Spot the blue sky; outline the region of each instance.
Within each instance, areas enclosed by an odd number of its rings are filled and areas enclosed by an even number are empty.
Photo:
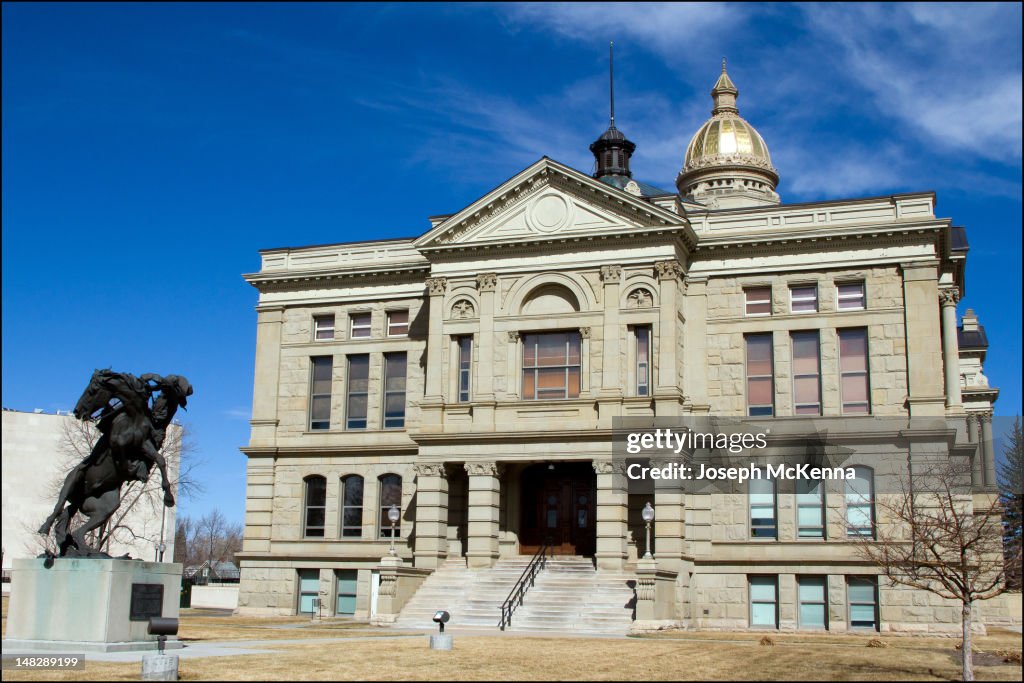
[[[1002,389],[997,415],[1021,411],[1021,5],[603,5],[65,4],[3,4],[2,294],[3,406],[26,410],[72,408],[94,367],[187,375],[197,389],[185,419],[193,433],[208,481],[205,494],[181,507],[194,515],[218,506],[234,521],[244,517],[244,455],[252,390],[256,293],[239,275],[259,269],[259,248],[417,235],[428,229],[427,215],[456,211],[544,154],[587,172],[593,164],[588,146],[607,126],[607,42],[616,40],[616,122],[638,146],[632,165],[637,178],[671,189],[689,138],[710,113],[709,93],[724,55],[740,92],[739,110],[765,137],[782,179],[778,190],[786,203],[926,190],[938,192],[937,213],[967,227],[971,246],[963,311],[974,306],[990,336],[987,376]]]

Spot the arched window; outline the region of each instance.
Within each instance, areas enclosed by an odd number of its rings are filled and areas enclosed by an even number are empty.
[[[364,482],[363,477],[356,475],[349,475],[342,478],[341,483],[341,528],[343,537],[360,537],[362,533],[362,515]]]
[[[854,467],[855,478],[846,480],[846,512],[847,536],[873,537],[874,529],[873,471],[867,467]]]
[[[324,536],[326,500],[326,479],[318,475],[305,477],[305,497],[303,535],[308,538]]]
[[[392,534],[391,524],[388,513],[392,505],[396,506],[401,514],[402,478],[397,474],[384,474],[379,477],[380,499],[380,506],[379,525],[381,538],[390,538]],[[400,522],[401,516],[395,525],[394,532],[395,537],[401,537]]]

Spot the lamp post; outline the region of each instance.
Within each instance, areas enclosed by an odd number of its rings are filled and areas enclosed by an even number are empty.
[[[392,504],[388,512],[388,518],[391,524],[391,541],[389,553],[392,556],[396,556],[395,539],[395,527],[400,518],[400,511],[396,505]]]
[[[644,559],[651,559],[652,557],[650,550],[651,546],[651,538],[650,534],[651,530],[651,524],[655,517],[655,511],[650,502],[647,502],[642,511],[642,517],[646,526],[646,551],[644,555]]]

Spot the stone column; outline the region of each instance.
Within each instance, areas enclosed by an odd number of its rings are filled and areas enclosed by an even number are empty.
[[[655,268],[659,283],[660,316],[659,320],[657,377],[655,387],[656,415],[660,417],[678,414],[681,395],[678,379],[677,359],[676,355],[678,332],[678,293],[682,270],[677,260],[655,262]]]
[[[610,461],[593,461],[593,466],[597,475],[596,509],[596,553],[597,569],[602,570],[622,571],[627,555],[628,509],[628,498],[623,464]]]
[[[414,562],[417,567],[432,569],[438,568],[447,556],[448,484],[444,463],[417,463],[413,465],[416,473],[416,512]]]
[[[944,386],[937,370],[942,366],[941,329],[939,317],[937,261],[903,263],[902,268],[904,290],[905,330],[907,354],[909,404],[911,417],[924,416],[943,416],[945,412]]]
[[[494,336],[495,293],[497,281],[496,273],[481,273],[476,278],[480,304],[480,328],[478,348],[477,384],[474,393],[474,403],[473,430],[478,431],[492,431],[494,427],[495,396],[494,391],[494,361],[495,357]]]
[[[984,478],[984,485],[988,488],[994,488],[998,485],[995,468],[995,460],[994,445],[992,427],[992,412],[986,412],[980,414],[979,418],[981,426],[981,431],[982,441],[981,446],[983,462]]]
[[[429,297],[429,315],[426,371],[424,399],[428,402],[441,402],[443,393],[443,377],[442,358],[444,343],[442,328],[444,313],[443,308],[444,296],[447,284],[447,279],[442,277],[431,277],[426,280]]]
[[[959,371],[959,354],[957,334],[957,321],[956,308],[959,297],[959,291],[954,287],[942,289],[939,293],[941,306],[942,343],[944,375],[945,381],[946,409],[957,411],[962,410],[962,401]]]
[[[983,455],[983,450],[981,446],[981,427],[978,414],[969,412],[966,418],[968,439],[975,446],[975,450],[971,460],[971,478],[972,488],[979,488],[983,486],[984,480]]]
[[[620,286],[622,270],[620,266],[601,266],[600,276],[603,283],[604,317],[602,336],[602,368],[601,395],[621,397],[623,392],[620,369],[621,364],[620,349],[619,313],[620,303]]]
[[[520,396],[522,377],[520,343],[521,336],[519,330],[507,331],[507,348],[506,365],[507,377],[505,394],[507,399],[518,400]]]
[[[277,306],[257,309],[257,335],[252,416],[250,423],[252,428],[250,446],[274,446],[276,442],[277,416],[280,374],[280,357],[284,311],[284,307]]]
[[[664,570],[679,572],[682,566],[685,538],[685,497],[681,481],[673,479],[659,479],[654,481],[655,491],[654,507],[655,511],[654,532],[656,555],[659,567]],[[663,466],[668,462],[652,462],[653,467]]]
[[[473,568],[493,566],[499,557],[500,479],[501,467],[497,462],[466,462],[465,468],[469,476],[468,493],[468,513],[467,566]]]
[[[707,357],[707,277],[695,278],[687,277],[684,307],[686,319],[685,326],[685,341],[683,370],[684,376],[685,396],[692,405],[695,412],[706,412],[710,409],[707,385],[708,364]]]

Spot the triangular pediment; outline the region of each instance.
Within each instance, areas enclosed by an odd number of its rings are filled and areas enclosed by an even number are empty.
[[[416,241],[415,246],[421,249],[430,249],[479,245],[515,244],[559,238],[629,233],[641,230],[685,226],[686,218],[667,211],[547,158],[543,158],[466,208],[446,219]]]

